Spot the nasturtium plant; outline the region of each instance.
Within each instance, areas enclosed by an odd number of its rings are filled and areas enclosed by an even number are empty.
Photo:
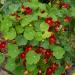
[[[68,70],[72,68],[72,66],[75,62],[75,23],[75,0],[0,0],[0,66],[2,70],[4,70],[10,74],[19,75],[68,75],[67,72]]]

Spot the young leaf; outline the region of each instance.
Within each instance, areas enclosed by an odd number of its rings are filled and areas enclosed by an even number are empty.
[[[26,64],[26,69],[31,72],[32,71],[34,71],[37,66],[35,64],[31,65]]]
[[[4,33],[4,38],[11,40],[15,39],[16,35],[16,32],[14,28],[10,28],[10,30],[6,33]]]
[[[27,44],[27,40],[21,35],[16,37],[16,41],[17,45],[22,46],[22,45],[26,45]]]
[[[11,58],[10,57],[7,61],[7,65],[6,63],[5,67],[7,70],[12,72],[16,67],[15,60]]]
[[[36,32],[35,37],[35,38],[37,41],[41,41],[42,39],[42,32]]]
[[[40,30],[43,31],[47,31],[49,27],[45,22],[42,22],[40,25]]]
[[[15,28],[17,33],[19,34],[23,33],[24,30],[22,26],[20,25],[16,25]]]
[[[32,40],[33,39],[35,35],[35,30],[34,32],[33,28],[27,27],[24,32],[24,35],[25,39],[30,40]]]
[[[55,46],[53,49],[53,54],[56,58],[57,59],[62,59],[64,54],[65,54],[65,50],[61,47],[59,46]]]
[[[9,43],[7,47],[8,51],[8,55],[12,58],[15,58],[17,55],[18,57],[18,55],[20,52],[20,50],[18,50],[18,46],[14,44]]]
[[[32,65],[33,64],[37,64],[40,59],[40,55],[36,53],[33,51],[29,51],[26,56],[26,60],[27,64]]]
[[[28,25],[29,24],[31,23],[29,22],[36,21],[37,20],[37,16],[31,15],[26,15],[22,20],[21,22],[21,26],[24,27]]]
[[[24,75],[24,67],[21,65],[20,65],[16,67],[13,72],[14,75]]]

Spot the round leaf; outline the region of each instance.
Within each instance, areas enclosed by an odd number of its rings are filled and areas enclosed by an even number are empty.
[[[58,46],[55,46],[53,49],[53,55],[57,58],[55,59],[59,59],[63,58],[64,53],[65,55],[65,51],[62,47]]]

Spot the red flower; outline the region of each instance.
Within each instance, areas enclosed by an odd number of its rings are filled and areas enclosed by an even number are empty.
[[[2,41],[4,42],[0,42],[0,49],[6,48],[6,41]]]
[[[71,19],[72,20],[70,16],[66,16],[64,19],[64,21],[69,23],[70,21],[71,23]]]
[[[62,8],[70,8],[70,5],[65,3],[62,5]]]
[[[61,22],[59,21],[55,21],[55,26],[60,26]]]
[[[26,55],[24,52],[20,54],[20,58],[23,59],[25,59]]]
[[[54,22],[51,17],[49,17],[45,19],[45,21],[50,27],[54,26]]]
[[[46,75],[52,75],[53,72],[51,67],[48,67],[46,71]]]
[[[59,64],[53,63],[51,67],[53,71],[54,72],[59,66]]]
[[[32,15],[32,9],[29,7],[25,7],[25,13],[30,15],[31,13]]]
[[[54,53],[50,50],[46,50],[45,54],[45,58],[48,58],[49,60],[49,56],[50,58],[53,54]]]
[[[53,34],[50,38],[49,36],[49,43],[51,44],[55,44],[56,42],[56,38]]]
[[[54,28],[55,32],[59,32],[60,28],[59,26],[55,26],[55,30]]]
[[[44,55],[45,55],[46,49],[42,48],[44,47],[39,47],[36,52],[41,54]]]
[[[32,45],[28,45],[30,46],[27,46],[24,52],[27,53],[31,50],[32,50]]]

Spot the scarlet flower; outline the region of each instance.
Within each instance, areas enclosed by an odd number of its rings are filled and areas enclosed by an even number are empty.
[[[53,72],[51,67],[48,67],[46,71],[46,75],[52,75]]]
[[[30,15],[31,13],[32,15],[32,9],[29,7],[25,7],[25,13]]]
[[[65,3],[62,5],[62,8],[70,8],[70,5]]]
[[[28,53],[31,49],[32,51],[32,45],[28,45],[30,46],[27,46],[24,52],[24,53]]]
[[[26,55],[24,52],[20,54],[20,58],[23,59],[25,59]]]
[[[55,32],[59,32],[60,28],[59,26],[55,26],[55,30],[54,28]]]
[[[45,57],[49,59],[49,56],[50,58],[53,54],[54,53],[50,50],[46,50],[45,55]]]
[[[59,64],[53,63],[51,67],[53,71],[54,72],[59,66]]]
[[[6,48],[6,41],[2,41],[2,43],[0,40],[0,49]]]
[[[68,23],[72,21],[70,20],[72,20],[70,16],[66,16],[64,19],[64,21]]]
[[[60,26],[61,22],[59,21],[55,21],[55,26]]]
[[[56,38],[53,34],[50,38],[49,36],[49,43],[51,44],[55,44],[56,42]]]
[[[54,22],[52,18],[51,17],[47,17],[45,20],[45,21],[50,27],[54,26]]]

